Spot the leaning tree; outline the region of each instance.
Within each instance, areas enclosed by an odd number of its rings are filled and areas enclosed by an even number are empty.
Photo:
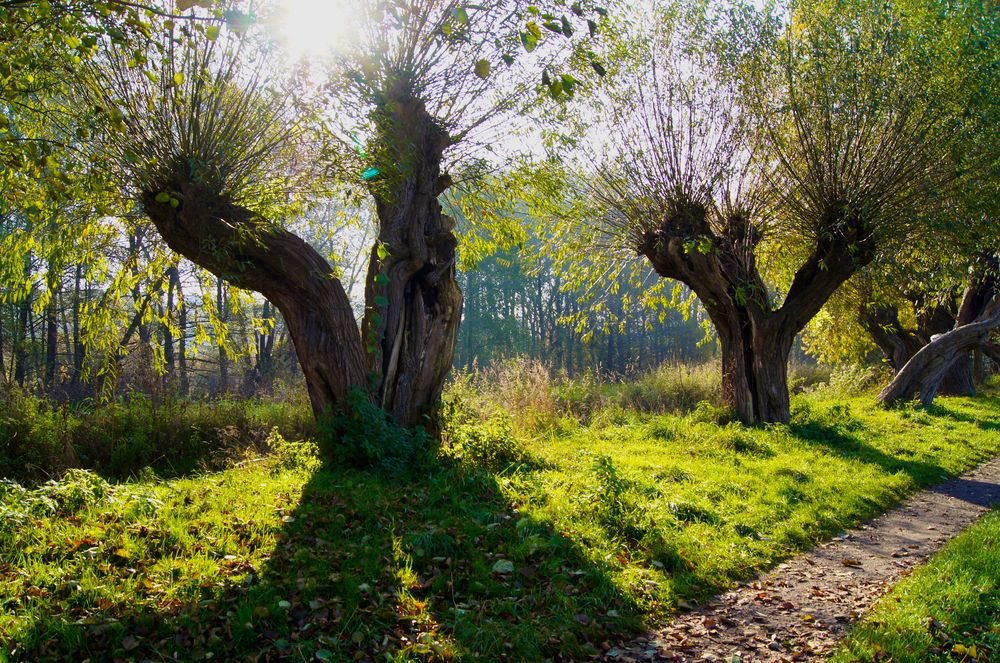
[[[102,151],[126,190],[132,192],[170,248],[232,284],[262,293],[284,315],[316,414],[349,408],[353,392],[388,411],[403,426],[421,423],[437,402],[452,359],[463,300],[455,279],[455,223],[443,213],[439,198],[453,185],[449,171],[488,142],[502,140],[504,123],[540,88],[553,96],[571,95],[579,81],[557,67],[574,53],[574,38],[594,34],[604,10],[589,3],[531,3],[521,0],[476,5],[450,0],[386,0],[352,4],[359,40],[333,59],[332,72],[324,88],[334,102],[321,119],[340,131],[342,140],[309,145],[292,100],[303,96],[277,90],[266,67],[250,63],[258,53],[250,43],[210,24],[184,25],[164,24],[163,40],[110,49],[90,87],[91,99],[108,121]],[[365,290],[365,313],[359,329],[346,291],[325,259],[302,239],[284,228],[289,190],[320,173],[336,175],[366,189],[374,203],[378,227]],[[247,16],[229,13],[231,24],[246,30]]]
[[[934,61],[920,50],[920,35],[905,31],[890,6],[794,3],[783,20],[762,16],[750,7],[736,8],[725,22],[714,18],[708,5],[690,19],[662,20],[645,56],[649,63],[608,93],[612,111],[599,126],[609,137],[610,157],[603,162],[592,189],[607,230],[644,258],[662,277],[683,281],[700,298],[721,343],[724,400],[746,422],[788,422],[790,414],[786,364],[795,338],[842,283],[906,235],[918,210],[954,176],[945,157],[951,108],[936,94]]]

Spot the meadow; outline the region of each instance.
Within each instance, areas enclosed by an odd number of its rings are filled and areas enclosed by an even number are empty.
[[[175,448],[161,427],[162,445],[145,456],[161,462],[123,474],[124,465],[67,470],[55,481],[29,476],[0,484],[0,631],[4,656],[13,661],[68,657],[189,660],[538,660],[589,657],[614,649],[615,642],[884,510],[917,488],[949,478],[1000,452],[1000,400],[992,389],[978,398],[942,398],[930,409],[907,406],[889,410],[873,406],[870,371],[798,376],[791,424],[747,427],[732,420],[719,403],[712,366],[667,366],[628,382],[554,378],[535,362],[516,361],[454,378],[445,397],[442,441],[404,467],[363,471],[324,461],[308,418],[265,402],[159,406],[173,424],[168,429],[198,434],[202,444]],[[153,405],[147,401],[63,415],[70,423],[63,441],[92,430],[93,420],[122,422],[127,411],[139,423]],[[121,446],[140,438],[148,448],[161,440],[139,424],[132,436],[108,437]],[[234,407],[244,423],[223,435],[209,424],[232,426]],[[18,418],[7,408],[4,427]]]

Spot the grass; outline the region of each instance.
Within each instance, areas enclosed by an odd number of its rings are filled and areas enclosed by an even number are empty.
[[[1000,513],[993,512],[951,542],[928,562],[898,584],[850,634],[833,660],[841,662],[852,661],[991,661],[1000,658]]]
[[[309,443],[290,443],[273,433],[263,446],[273,452],[229,469],[167,479],[148,472],[119,484],[82,471],[32,489],[9,483],[0,489],[0,659],[87,658],[217,660],[537,660],[596,656],[649,620],[665,618],[683,602],[694,603],[885,509],[913,490],[962,471],[1000,451],[1000,398],[943,399],[931,409],[878,410],[867,397],[845,398],[841,389],[796,395],[792,425],[749,428],[728,421],[724,411],[705,401],[686,411],[650,387],[639,397],[631,386],[581,388],[569,399],[565,387],[536,376],[504,385],[514,394],[527,382],[551,401],[522,397],[538,414],[531,426],[518,421],[518,408],[468,400],[453,390],[442,449],[404,474],[372,473],[320,465]],[[677,393],[686,399],[712,386],[689,373]]]

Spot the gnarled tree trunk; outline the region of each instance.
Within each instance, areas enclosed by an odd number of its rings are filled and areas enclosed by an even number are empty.
[[[878,402],[883,405],[890,405],[900,401],[911,400],[919,396],[921,402],[925,405],[931,404],[943,379],[957,357],[967,354],[976,348],[985,345],[989,336],[1000,324],[1000,301],[995,296],[973,322],[958,327],[936,338],[918,352],[899,372],[878,397]]]
[[[421,424],[440,399],[444,381],[452,365],[462,308],[462,296],[456,278],[456,238],[453,233],[454,221],[444,214],[437,198],[452,182],[441,170],[442,156],[451,139],[427,112],[423,103],[401,92],[386,104],[378,121],[387,143],[399,149],[396,166],[371,184],[380,223],[379,242],[371,254],[366,282],[367,307],[362,326],[364,342],[368,351],[370,370],[378,379],[377,401],[404,426]]]
[[[795,337],[818,312],[836,289],[873,256],[858,220],[847,218],[840,219],[841,233],[819,240],[813,253],[799,269],[781,307],[774,309],[766,286],[758,270],[754,256],[756,240],[752,229],[739,217],[728,218],[728,229],[720,235],[714,234],[707,223],[705,210],[697,205],[690,205],[662,223],[658,231],[645,233],[638,251],[647,257],[657,274],[686,283],[699,297],[719,336],[723,368],[722,382],[724,403],[746,423],[788,422],[790,418],[790,400],[787,381],[787,362]],[[691,248],[700,244],[710,244],[706,249]]]
[[[148,215],[165,241],[173,250],[234,285],[260,292],[275,305],[284,317],[304,373],[313,410],[318,415],[338,406],[345,407],[351,388],[365,389],[367,384],[364,354],[356,322],[347,295],[326,260],[302,239],[277,227],[243,207],[233,204],[185,177],[179,176],[165,187],[181,203],[176,207],[155,200],[158,192],[145,192],[142,201]]]
[[[916,332],[906,329],[899,320],[899,313],[897,307],[879,306],[861,306],[858,312],[858,321],[867,332],[871,338],[882,352],[887,362],[897,372],[915,354],[926,344],[927,340],[920,337]]]

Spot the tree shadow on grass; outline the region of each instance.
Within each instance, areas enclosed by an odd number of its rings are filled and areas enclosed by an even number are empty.
[[[1000,431],[1000,418],[996,418],[985,415],[978,417],[967,414],[938,400],[922,409],[930,415],[949,419],[959,422],[974,425],[985,431]],[[989,410],[995,412],[1000,410],[1000,399],[992,396],[984,399],[990,404]]]
[[[857,431],[851,430],[852,424],[846,425],[809,420],[805,422],[794,423],[789,426],[789,431],[796,439],[811,445],[821,447],[826,451],[842,458],[860,461],[869,464],[876,465],[888,473],[905,472],[919,485],[925,485],[939,480],[949,472],[940,465],[887,454],[865,442]]]
[[[305,484],[300,502],[281,512],[283,523],[278,541],[263,568],[254,568],[237,554],[217,561],[229,577],[223,582],[207,580],[192,599],[146,609],[95,599],[77,625],[72,614],[41,614],[14,636],[15,660],[146,660],[361,660],[575,660],[597,655],[611,640],[638,627],[635,607],[576,544],[544,523],[522,517],[504,496],[498,477],[433,462],[412,476],[395,477],[324,467]],[[156,603],[145,597],[135,605]]]

